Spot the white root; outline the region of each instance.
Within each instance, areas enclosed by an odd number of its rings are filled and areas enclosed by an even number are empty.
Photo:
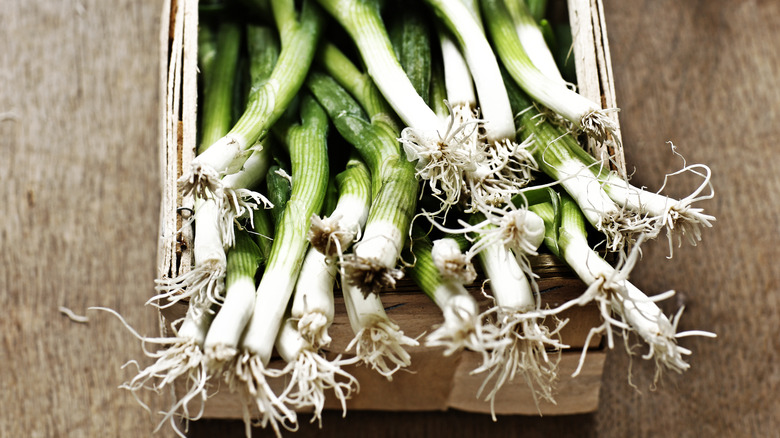
[[[220,230],[223,244],[225,248],[232,247],[235,242],[235,226],[241,227],[240,219],[249,219],[251,228],[254,228],[253,217],[252,211],[255,210],[261,206],[267,209],[274,206],[266,197],[259,193],[245,188],[233,188],[224,186],[219,190],[218,203],[219,213],[218,217]]]
[[[330,344],[332,339],[328,333],[328,329],[332,323],[332,319],[323,313],[314,311],[316,312],[306,312],[298,321],[297,328],[298,332],[305,342],[311,346],[316,351]]]
[[[89,317],[82,315],[77,315],[74,311],[69,308],[64,306],[58,307],[58,311],[62,313],[72,321],[85,324],[89,322]]]
[[[360,239],[360,235],[361,227],[360,223],[343,223],[342,217],[338,216],[327,217],[323,218],[316,214],[311,217],[311,226],[308,234],[308,238],[313,248],[328,257],[341,257],[344,251],[352,245],[352,243]]]
[[[296,408],[313,408],[312,422],[317,421],[321,424],[321,417],[326,397],[326,391],[332,390],[342,406],[343,415],[346,415],[346,401],[353,393],[358,391],[359,387],[357,380],[341,367],[358,362],[357,358],[342,359],[340,355],[331,360],[319,349],[315,349],[313,345],[304,338],[298,328],[299,322],[289,316],[284,322],[276,341],[276,348],[283,360],[292,366],[288,379],[288,393],[286,397],[288,403]],[[323,342],[319,338],[317,342]]]
[[[589,137],[600,143],[604,143],[608,141],[619,143],[618,126],[614,119],[610,115],[610,113],[618,112],[619,108],[612,108],[608,109],[603,109],[593,110],[586,113],[580,118],[580,126],[582,130]]]
[[[465,185],[465,191],[471,196],[465,212],[487,212],[511,203],[511,198],[521,192],[533,179],[532,173],[538,170],[538,165],[528,149],[533,142],[530,138],[522,143],[518,143],[508,140],[482,144],[483,163],[479,163],[474,170],[467,170],[464,175]]]
[[[183,196],[194,196],[200,199],[206,199],[214,196],[222,186],[221,179],[221,174],[209,166],[197,162],[193,162],[189,173],[181,177],[178,181],[179,188]]]
[[[386,313],[379,296],[375,294],[365,294],[357,287],[342,281],[345,305],[350,324],[355,336],[347,347],[347,351],[355,350],[355,356],[362,362],[390,380],[395,372],[402,368],[408,367],[411,363],[411,357],[405,348],[420,345],[417,341],[404,335],[399,326],[392,321]]]
[[[395,288],[396,282],[401,279],[404,275],[402,270],[393,267],[389,268],[370,259],[359,258],[354,254],[348,254],[344,256],[341,265],[345,272],[345,279],[350,285],[354,285],[360,289],[364,295],[379,294],[382,290]]]
[[[480,120],[475,117],[471,109],[465,106],[452,107],[447,103],[450,110],[447,127],[444,133],[434,134],[407,127],[401,133],[401,141],[408,160],[415,162],[418,178],[427,181],[433,196],[442,201],[442,212],[459,202],[464,184],[463,173],[467,170],[476,170],[475,163],[483,162],[485,158],[477,147],[482,143],[479,139]]]
[[[313,408],[312,422],[318,421],[321,427],[321,417],[326,397],[326,391],[332,390],[342,409],[343,416],[346,416],[347,409],[346,402],[353,394],[359,391],[359,384],[356,378],[343,369],[344,366],[356,363],[358,358],[343,359],[339,356],[332,360],[325,357],[323,353],[314,350],[310,348],[303,348],[297,356],[290,377],[290,384],[293,388],[288,397],[289,403],[298,408]]]
[[[178,420],[195,421],[202,416],[208,393],[206,385],[212,375],[205,363],[201,345],[204,332],[210,318],[206,312],[195,312],[191,309],[184,319],[173,323],[174,337],[146,337],[141,335],[127,323],[123,317],[112,309],[100,307],[90,307],[89,310],[99,310],[109,312],[118,318],[131,334],[142,342],[143,351],[146,356],[156,361],[142,370],[136,361],[129,361],[122,368],[135,364],[139,372],[129,381],[122,384],[120,388],[128,390],[142,407],[149,410],[138,395],[139,391],[147,389],[158,393],[165,389],[170,389],[173,399],[172,403],[168,410],[162,412],[163,418],[158,424],[155,431],[159,430],[168,421],[177,435],[184,437],[183,431],[179,430]],[[173,384],[178,380],[184,382],[185,393],[178,397]],[[146,344],[160,345],[159,349],[155,351],[147,350]],[[199,407],[194,413],[190,411],[190,406],[196,400]],[[182,325],[177,329],[179,321]]]
[[[486,311],[482,316],[491,320],[498,330],[496,347],[483,356],[483,363],[470,374],[487,373],[478,393],[479,397],[489,388],[484,398],[491,405],[491,413],[495,422],[495,400],[500,389],[519,374],[528,385],[538,408],[540,399],[555,404],[554,390],[558,375],[558,366],[561,350],[569,347],[561,342],[559,332],[567,322],[555,319],[555,328],[551,329],[544,324],[544,315],[540,312],[532,310],[527,312],[501,308],[497,306]]]
[[[697,245],[701,238],[702,229],[712,227],[712,222],[716,220],[714,216],[705,214],[703,208],[693,207],[694,203],[714,198],[714,191],[711,181],[711,170],[708,166],[701,164],[687,165],[683,157],[683,165],[681,169],[665,176],[663,186],[656,192],[652,192],[633,186],[615,174],[610,173],[605,180],[605,187],[610,196],[618,203],[629,209],[639,212],[647,216],[647,220],[654,228],[653,232],[649,233],[650,237],[654,237],[662,231],[666,230],[670,253],[668,258],[672,257],[675,242],[679,248],[685,238],[693,246]],[[691,173],[702,178],[701,184],[689,195],[679,200],[660,194],[668,182],[669,178],[684,173]],[[678,154],[672,144],[673,151]]]
[[[277,437],[281,438],[281,428],[294,432],[298,427],[296,412],[289,405],[291,401],[288,396],[292,388],[288,385],[277,395],[270,384],[269,379],[279,379],[292,372],[294,364],[288,363],[283,369],[273,369],[265,366],[262,359],[257,355],[244,351],[234,357],[234,362],[225,368],[224,379],[232,392],[237,393],[243,400],[243,416],[247,437],[251,437],[251,426],[266,427],[270,425]]]
[[[188,300],[197,308],[208,308],[207,304],[221,304],[225,297],[225,287],[224,282],[226,271],[226,264],[220,261],[210,263],[205,263],[173,279],[159,279],[155,280],[156,285],[155,289],[160,293],[149,299],[146,304],[150,304],[162,309],[172,306],[178,302]]]
[[[216,370],[222,370],[232,362],[238,353],[237,348],[223,344],[217,344],[210,346],[206,346],[204,350],[204,360],[209,369]]]
[[[375,370],[390,381],[397,371],[411,365],[411,357],[404,347],[412,347],[420,345],[417,340],[405,336],[398,325],[388,319],[377,319],[374,323],[361,328],[347,347],[347,351],[351,351],[354,347],[356,357],[363,363]]]
[[[461,202],[466,203],[466,212],[488,211],[510,202],[511,198],[532,180],[532,172],[539,168],[527,148],[532,143],[528,141],[518,144],[509,140],[487,141],[481,133],[484,128],[485,121],[477,118],[476,112],[467,104],[451,106],[447,103],[450,113],[447,130],[437,139],[409,128],[403,130],[401,140],[408,159],[416,162],[417,176],[427,182],[432,194],[442,205],[439,211],[424,213],[430,219],[447,212],[449,208]]]
[[[568,244],[563,253],[567,261],[588,286],[586,293],[552,311],[558,312],[575,305],[581,306],[595,301],[604,323],[591,329],[586,340],[586,346],[595,335],[606,335],[608,348],[614,348],[614,339],[613,328],[619,329],[626,340],[629,333],[633,332],[640,336],[648,346],[648,351],[642,358],[648,360],[654,360],[656,364],[656,381],[660,376],[665,368],[681,373],[690,366],[682,356],[692,353],[677,344],[677,338],[693,335],[709,337],[716,337],[713,333],[702,331],[676,332],[682,308],[671,321],[655,303],[675,295],[673,290],[649,298],[626,279],[641,254],[639,248],[642,238],[626,258],[618,264],[618,268],[614,268],[588,247],[584,239],[574,238]],[[588,350],[584,348],[579,364],[572,376],[578,375],[581,371]],[[632,350],[626,341],[627,353],[633,354]]]

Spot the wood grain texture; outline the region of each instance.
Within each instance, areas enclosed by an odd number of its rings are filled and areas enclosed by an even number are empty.
[[[93,312],[87,325],[72,322],[56,310],[62,304],[81,314],[88,305],[104,305],[117,309],[143,334],[156,334],[156,312],[140,305],[153,291],[160,193],[157,153],[158,56],[157,39],[162,1],[5,0],[0,11],[0,190],[0,300],[9,310],[0,320],[0,435],[40,437],[149,436],[155,422],[127,393],[115,388],[131,374],[118,368],[125,360],[142,357],[138,343],[110,316]],[[304,423],[298,436],[363,436],[367,430],[375,437],[458,436],[533,437],[778,436],[779,423],[780,297],[779,235],[780,163],[773,155],[780,132],[780,32],[780,4],[775,1],[605,1],[605,12],[628,168],[636,169],[634,181],[657,190],[665,174],[681,165],[665,143],[671,139],[690,162],[704,162],[712,167],[717,198],[706,205],[719,219],[697,248],[682,247],[668,260],[664,241],[648,245],[632,280],[651,294],[675,287],[679,300],[664,307],[670,312],[683,302],[687,307],[681,328],[702,328],[718,332],[718,340],[685,339],[681,343],[694,351],[691,370],[682,376],[666,375],[655,391],[649,391],[653,367],[637,358],[633,361],[633,381],[641,393],[627,384],[628,358],[621,350],[607,354],[599,411],[593,415],[554,417],[502,417],[494,424],[488,416],[455,412],[422,414],[373,412],[328,413],[321,429]],[[205,421],[191,427],[191,437],[243,436],[242,426],[235,422]],[[670,182],[669,190],[683,195],[693,182],[684,178]]]
[[[678,302],[664,306],[669,313],[682,303],[687,306],[681,329],[703,328],[718,333],[718,340],[687,338],[680,343],[694,351],[691,370],[682,376],[668,374],[655,392],[649,390],[652,367],[634,360],[634,381],[642,395],[626,384],[627,355],[616,352],[607,358],[600,409],[595,418],[600,436],[659,436],[670,433],[682,437],[713,436],[778,436],[780,377],[780,290],[780,221],[780,162],[776,157],[776,139],[780,133],[780,52],[780,3],[771,1],[688,1],[607,2],[606,13],[629,172],[636,167],[634,182],[658,189],[665,174],[681,166],[665,142],[672,140],[689,162],[706,163],[712,168],[716,199],[705,204],[718,219],[699,246],[676,249],[672,260],[665,259],[668,249],[663,241],[647,246],[643,259],[632,276],[638,286],[654,293],[671,287],[679,291]],[[694,179],[678,178],[670,180],[668,190],[679,195],[692,189]]]
[[[157,335],[156,312],[141,305],[153,290],[158,222],[159,188],[157,125],[159,2],[115,1],[7,1],[0,8],[0,195],[0,301],[6,309],[0,323],[0,436],[59,437],[127,436],[130,430],[151,431],[155,424],[126,391],[116,389],[130,374],[119,368],[126,360],[142,356],[139,343],[108,313],[88,312],[88,324],[75,323],[58,312],[59,305],[84,315],[88,306],[108,306],[122,313],[142,334]]]

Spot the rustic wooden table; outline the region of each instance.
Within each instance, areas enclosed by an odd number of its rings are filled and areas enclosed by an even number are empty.
[[[0,261],[0,303],[8,309],[0,321],[0,435],[37,437],[148,436],[157,417],[145,413],[119,384],[131,374],[119,368],[127,359],[142,357],[139,343],[109,314],[89,312],[89,323],[76,323],[57,311],[63,305],[83,315],[87,306],[104,305],[120,311],[142,334],[156,335],[157,321],[155,311],[141,305],[152,293],[160,200],[157,137],[159,0],[4,0],[0,13]],[[327,414],[322,431],[305,424],[298,435],[339,436],[588,436],[777,436],[780,425],[780,356],[780,263],[780,207],[780,160],[771,156],[780,135],[780,1],[689,1],[661,0],[634,2],[608,0],[606,10],[627,160],[637,183],[658,189],[665,174],[680,166],[666,142],[672,140],[689,161],[711,165],[717,197],[706,206],[719,219],[698,247],[682,247],[667,261],[665,242],[649,244],[632,278],[642,289],[659,292],[671,287],[679,292],[677,301],[664,307],[668,312],[685,303],[682,329],[701,328],[718,332],[718,340],[687,339],[680,342],[694,351],[691,370],[684,375],[666,375],[656,390],[650,390],[653,365],[633,360],[633,388],[626,379],[630,361],[621,348],[608,355],[598,413],[568,417],[503,417],[493,424],[488,416],[458,413],[410,414],[351,412],[344,421],[337,414]],[[243,436],[240,423],[207,421],[191,426],[191,436]],[[683,195],[690,180],[672,181],[669,190]]]

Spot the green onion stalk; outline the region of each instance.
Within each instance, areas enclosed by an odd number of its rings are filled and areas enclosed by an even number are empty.
[[[223,375],[227,378],[231,375],[231,361],[235,358],[237,351],[236,345],[244,327],[251,316],[251,312],[255,299],[255,276],[259,268],[265,261],[267,254],[262,245],[257,245],[247,229],[238,229],[235,234],[235,245],[229,249],[227,256],[226,295],[224,302],[215,316],[208,329],[203,345],[203,361],[208,379]],[[270,234],[268,215],[265,210],[255,210],[254,217],[255,229],[251,232]],[[244,407],[245,421],[249,424],[247,409]]]
[[[379,11],[379,2],[375,0],[317,0],[349,34],[356,45],[371,77],[389,104],[407,126],[433,135],[443,127],[442,121],[425,102],[413,85],[397,58]]]
[[[544,20],[546,16],[547,4],[547,0],[522,0],[522,1],[528,9],[529,13],[536,22],[540,22]]]
[[[560,208],[560,227],[558,231],[558,247],[560,255],[588,287],[583,295],[553,310],[557,312],[573,306],[580,306],[594,301],[601,312],[603,323],[591,330],[586,340],[586,346],[596,334],[606,334],[608,348],[614,348],[613,328],[623,332],[626,348],[629,354],[634,354],[628,342],[628,334],[634,332],[647,344],[648,350],[641,358],[654,361],[656,365],[655,381],[660,377],[665,368],[681,373],[690,367],[683,356],[691,354],[690,350],[677,344],[677,339],[688,336],[716,337],[714,333],[698,330],[676,332],[683,308],[670,318],[666,316],[656,303],[674,295],[674,290],[650,297],[628,281],[629,274],[640,255],[639,246],[635,246],[627,257],[621,259],[615,268],[589,246],[584,218],[577,204],[568,196],[562,194]],[[575,377],[581,370],[588,349],[584,349],[579,365],[574,373]],[[547,226],[556,226],[548,219]]]
[[[537,169],[533,159],[526,150],[527,144],[516,144],[512,111],[506,90],[495,83],[501,75],[497,61],[480,25],[478,11],[461,2],[446,2],[430,0],[431,5],[449,32],[441,30],[440,37],[449,105],[452,105],[450,125],[458,128],[451,132],[454,140],[444,149],[423,149],[410,137],[404,142],[407,153],[419,155],[418,169],[440,173],[431,179],[432,189],[434,180],[443,187],[444,194],[442,198],[444,209],[460,201],[462,191],[468,194],[467,211],[481,211],[486,213],[509,202],[512,196],[529,183],[532,171]],[[480,100],[478,108],[472,85],[476,83],[476,94]]]
[[[190,169],[180,178],[179,185],[184,195],[193,194],[199,198],[220,197],[221,175],[236,172],[251,154],[251,148],[266,135],[273,124],[280,117],[297,93],[303,83],[315,53],[324,20],[323,15],[317,6],[309,1],[304,1],[300,13],[295,8],[295,2],[291,0],[271,0],[274,19],[280,33],[281,51],[270,78],[259,87],[253,87],[245,112],[227,134],[220,138],[203,153],[199,155],[192,161]]]
[[[431,105],[430,92],[432,69],[432,46],[429,25],[422,6],[415,0],[402,0],[395,3],[394,8],[387,10],[386,19],[388,33],[395,53],[399,62],[417,93],[427,105]]]
[[[430,99],[432,108],[441,118],[446,118],[450,111],[447,105],[448,93],[446,86],[445,74],[443,62],[432,62],[431,70]],[[474,97],[473,85],[469,82],[470,91],[470,95]],[[435,61],[439,58],[434,57],[434,61]]]
[[[519,192],[528,184],[532,177],[531,171],[538,169],[534,159],[526,150],[529,142],[519,145],[512,143],[513,149],[503,148],[483,140],[476,126],[481,122],[477,119],[476,102],[472,84],[471,74],[456,44],[446,32],[440,33],[445,85],[452,115],[465,127],[472,122],[474,129],[462,131],[458,149],[454,147],[433,156],[442,160],[435,168],[450,174],[451,178],[441,178],[442,181],[450,179],[452,183],[445,186],[446,198],[442,198],[443,209],[460,201],[462,192],[468,195],[465,209],[467,213],[481,212],[485,214],[496,212],[502,214],[501,208],[507,204],[513,195]],[[434,215],[427,214],[431,221]]]
[[[290,176],[289,164],[279,160],[277,163],[270,166],[268,174],[266,177],[266,187],[269,200],[273,203],[273,207],[269,210],[274,228],[280,223],[286,204],[290,197],[292,180]]]
[[[426,135],[418,139],[416,130],[410,129],[403,130],[401,140],[407,157],[415,163],[418,178],[428,183],[421,188],[428,187],[432,196],[440,201],[437,211],[425,211],[424,215],[432,219],[445,212],[460,201],[464,185],[463,174],[465,169],[472,169],[485,155],[477,152],[480,121],[476,119],[477,107],[472,77],[456,43],[448,32],[437,28],[445,67],[449,64],[456,64],[453,68],[444,68],[447,92],[453,95],[441,94],[433,97],[431,84],[436,82],[431,73],[434,63],[429,33],[429,24],[425,20],[419,4],[404,5],[402,23],[396,26],[390,25],[391,39],[397,32],[393,32],[397,27],[401,27],[405,36],[404,44],[394,43],[395,48],[402,66],[418,92],[438,116],[447,120],[447,130],[450,140],[432,145]]]
[[[328,112],[334,125],[342,136],[355,147],[370,170],[372,199],[365,229],[360,240],[354,247],[352,253],[343,255],[342,270],[342,287],[347,311],[355,336],[347,350],[355,349],[356,357],[389,379],[399,369],[410,365],[411,358],[405,347],[418,345],[417,341],[406,336],[384,311],[379,294],[384,287],[393,287],[403,273],[395,268],[409,230],[416,203],[417,187],[413,165],[403,157],[395,139],[398,132],[393,117],[389,114],[368,77],[364,75],[333,46],[324,53],[322,61],[327,71],[332,72],[334,77],[313,71],[308,80],[308,87]]]
[[[451,141],[433,149],[427,141],[416,142],[415,131],[406,129],[406,136],[401,138],[407,156],[414,161],[418,178],[426,182],[432,196],[440,201],[437,211],[425,211],[423,215],[433,220],[442,213],[446,214],[449,209],[460,202],[464,191],[468,192],[466,176],[485,171],[487,154],[479,132],[482,121],[478,119],[477,101],[471,74],[456,42],[448,31],[442,28],[437,29],[441,51],[446,95],[438,96],[436,101],[430,100],[430,84],[435,81],[430,74],[422,75],[413,68],[415,64],[426,63],[430,72],[432,62],[427,23],[423,21],[421,11],[414,10],[415,20],[404,20],[405,34],[422,36],[407,38],[414,41],[408,45],[415,47],[424,47],[428,50],[399,49],[401,62],[414,84],[425,84],[425,88],[414,86],[429,105],[444,107],[442,112],[438,107],[434,111],[445,119],[448,114],[448,130],[451,134]],[[414,59],[405,61],[403,54],[416,51]]]
[[[485,132],[486,141],[490,143],[513,142],[515,135],[513,116],[509,99],[505,88],[497,85],[502,83],[502,77],[498,62],[481,26],[476,10],[472,10],[465,2],[451,2],[440,0],[426,0],[444,25],[448,28],[457,41],[475,84],[482,118],[485,123],[482,127]]]
[[[414,262],[408,270],[410,276],[424,293],[441,309],[444,320],[433,332],[426,336],[425,345],[429,347],[442,347],[444,356],[449,356],[466,348],[481,355],[484,363],[489,359],[491,350],[503,347],[497,327],[482,320],[477,300],[465,289],[464,285],[472,283],[476,277],[475,269],[461,251],[459,242],[455,238],[447,237],[431,242],[428,236],[418,230],[409,250],[413,254]]]
[[[341,74],[346,71],[351,73],[336,78],[317,72],[310,74],[307,85],[328,113],[336,129],[359,153],[370,170],[372,181],[372,200],[365,229],[360,240],[355,246],[352,253],[345,255],[342,264],[349,283],[355,285],[366,294],[377,293],[386,287],[394,287],[395,283],[403,274],[396,267],[409,231],[416,204],[418,184],[414,174],[414,165],[403,157],[396,139],[398,132],[391,116],[382,111],[382,105],[371,104],[375,96],[368,84],[361,85],[353,79],[359,76],[357,68],[343,57],[323,58],[325,64],[336,62],[341,64],[328,69]],[[361,109],[361,102],[370,103]],[[349,92],[341,87],[348,87]]]
[[[328,217],[322,219],[313,214],[309,238],[311,244],[302,265],[295,288],[291,310],[276,340],[276,348],[284,361],[295,364],[288,378],[291,389],[287,399],[296,409],[313,408],[313,419],[320,421],[325,399],[325,391],[332,389],[346,416],[346,401],[359,387],[357,380],[341,367],[356,362],[355,358],[343,359],[339,356],[333,359],[328,358],[322,350],[329,345],[331,340],[328,331],[335,315],[334,294],[334,285],[338,272],[338,258],[358,238],[367,218],[370,201],[370,177],[367,167],[355,156],[348,161],[346,169],[336,176],[339,196],[335,207]]]
[[[502,78],[498,62],[481,26],[472,10],[464,3],[460,1],[426,0],[440,19],[451,32],[456,39],[473,78],[479,100],[480,111],[485,122],[484,128],[486,139],[489,143],[508,141],[513,141],[515,136],[513,117],[509,99],[505,88],[497,85],[502,83]]]
[[[287,391],[275,395],[267,382],[268,377],[278,376],[279,372],[268,368],[275,341],[282,324],[308,245],[307,236],[311,216],[320,210],[324,199],[329,174],[326,139],[329,125],[327,115],[315,100],[307,94],[302,96],[300,111],[301,123],[290,126],[282,134],[289,152],[292,171],[292,190],[280,222],[276,228],[274,239],[264,272],[257,287],[253,313],[242,335],[233,368],[226,377],[233,387],[241,386],[245,397],[258,411],[261,426],[270,425],[278,435],[280,424],[288,429],[297,425],[296,413],[286,406]]]
[[[308,236],[313,249],[326,257],[340,257],[354,242],[359,240],[368,217],[371,200],[371,176],[367,167],[359,157],[353,155],[348,161],[346,169],[337,175],[336,179],[339,195],[335,208],[326,216],[313,215],[311,228]]]
[[[647,217],[623,207],[611,199],[594,173],[605,167],[606,163],[598,161],[582,149],[574,136],[547,120],[530,99],[524,93],[511,83],[506,83],[513,101],[513,106],[518,112],[517,121],[520,135],[534,142],[532,152],[541,170],[551,178],[559,183],[568,194],[577,202],[591,225],[605,236],[607,249],[611,251],[622,251],[634,244],[638,236],[655,232],[651,222]]]
[[[323,7],[342,25],[356,45],[365,64],[369,75],[393,110],[406,126],[401,132],[401,138],[407,158],[412,161],[418,161],[417,168],[421,175],[429,174],[434,178],[441,174],[434,168],[440,164],[428,162],[431,156],[436,156],[437,152],[459,147],[464,129],[471,129],[472,125],[461,126],[452,115],[446,119],[438,115],[418,92],[407,74],[413,74],[415,70],[405,71],[397,58],[379,11],[379,2],[375,0],[318,0]],[[445,193],[451,182],[445,180],[443,189],[438,188],[439,182],[434,180],[431,185],[435,193]],[[435,107],[439,106],[437,102],[430,102]],[[368,113],[374,112],[367,108]]]
[[[541,28],[525,0],[506,0],[504,3],[512,18],[519,40],[529,59],[534,66],[547,77],[560,82],[569,88],[569,86],[562,76],[555,59],[547,44]]]
[[[264,266],[265,262],[270,254],[273,240],[274,228],[274,224],[269,210],[259,209],[252,211],[253,217],[252,221],[253,225],[253,229],[249,232],[260,251],[261,259],[261,265]]]
[[[370,187],[371,181],[369,171],[363,162],[357,157],[351,157],[345,170],[337,175],[336,179],[339,190],[338,201],[335,208],[328,216],[322,217],[313,214],[308,237],[311,245],[307,253],[295,291],[291,314],[298,322],[298,329],[303,337],[317,350],[329,344],[330,338],[327,333],[328,327],[332,324],[334,315],[333,300],[333,287],[338,271],[338,263],[345,253],[360,237],[368,217],[371,195]]]
[[[471,179],[467,176],[476,174],[478,170],[484,167],[487,155],[479,134],[479,123],[476,96],[470,71],[453,37],[446,30],[439,30],[439,36],[443,67],[446,104],[451,117],[450,122],[454,126],[460,126],[460,131],[453,134],[453,140],[447,147],[440,150],[418,147],[419,143],[412,141],[404,143],[408,156],[418,156],[416,165],[418,177],[428,182],[432,195],[441,202],[441,210],[427,215],[431,219],[460,202],[464,192],[468,193]]]
[[[495,306],[483,313],[482,317],[493,321],[499,332],[498,339],[504,342],[490,352],[490,357],[472,373],[487,373],[477,395],[480,395],[491,385],[484,399],[490,403],[491,411],[495,419],[494,405],[496,396],[505,383],[512,380],[517,374],[522,375],[531,389],[536,402],[540,398],[554,403],[553,390],[558,373],[557,366],[561,349],[568,347],[562,343],[558,334],[565,322],[554,319],[555,325],[552,329],[543,323],[546,315],[541,311],[537,287],[526,257],[537,254],[536,250],[544,239],[544,222],[528,209],[518,209],[511,223],[506,224],[505,228],[491,224],[482,225],[484,232],[475,236],[477,240],[475,244],[479,246],[478,258],[488,279]],[[519,230],[523,233],[523,246],[511,242],[517,238]],[[475,223],[481,219],[477,215],[471,219]],[[490,230],[500,230],[491,236]],[[502,236],[496,240],[495,235]]]
[[[418,178],[426,182],[433,196],[441,202],[441,210],[427,214],[431,218],[458,203],[463,184],[462,177],[463,168],[476,161],[476,156],[472,151],[476,146],[468,147],[469,143],[476,143],[478,132],[478,121],[473,117],[466,118],[465,112],[476,114],[476,97],[474,93],[472,79],[455,43],[447,33],[439,32],[442,52],[445,61],[452,58],[454,50],[459,58],[451,62],[460,62],[458,71],[451,74],[451,69],[444,69],[445,80],[449,79],[447,92],[452,91],[453,96],[439,96],[457,103],[441,102],[446,107],[444,112],[433,110],[444,119],[449,113],[448,132],[452,133],[452,140],[442,147],[434,148],[426,141],[417,142],[414,137],[416,130],[406,130],[406,137],[401,139],[408,158],[414,161]],[[414,20],[404,20],[403,27],[412,42],[407,44],[411,49],[399,50],[401,63],[418,92],[429,105],[436,106],[441,103],[431,99],[432,66],[431,45],[429,40],[427,23],[423,20],[418,6],[413,12]],[[414,69],[415,64],[425,63],[429,74],[424,75]],[[411,59],[405,59],[403,55],[413,51],[418,53]],[[460,126],[459,132],[451,131],[455,126]],[[463,110],[461,104],[471,106]],[[457,84],[453,86],[452,82],[457,79]],[[406,5],[407,12],[412,5]],[[459,73],[457,78],[449,77]],[[415,49],[422,46],[425,50]]]
[[[597,104],[569,89],[565,83],[547,76],[534,65],[520,40],[511,16],[503,0],[483,0],[481,4],[488,30],[499,57],[513,79],[527,94],[571,123],[599,142],[605,142],[609,140],[618,141],[616,123],[610,119],[609,113],[618,109],[603,109]]]
[[[248,218],[251,222],[253,215],[250,213],[261,205],[266,208],[272,207],[271,201],[261,194],[253,190],[267,175],[271,162],[269,148],[258,142],[250,148],[251,154],[238,170],[223,177],[215,199],[219,207],[220,224],[224,246],[231,247],[234,241],[234,224],[240,227],[239,218]],[[246,39],[249,56],[249,70],[251,87],[250,94],[264,85],[270,78],[279,56],[278,38],[274,30],[266,26],[247,25],[246,30]],[[217,141],[222,135],[205,139],[203,144],[210,145]],[[203,112],[209,111],[205,102]],[[268,143],[267,137],[263,142]]]
[[[226,280],[226,296],[209,329],[204,343],[205,359],[211,370],[220,371],[237,353],[237,346],[242,332],[251,317],[251,311],[255,302],[255,276],[260,265],[265,259],[262,251],[249,234],[249,230],[239,230],[236,236],[235,244],[228,252],[228,260]],[[261,227],[252,232],[264,232]]]

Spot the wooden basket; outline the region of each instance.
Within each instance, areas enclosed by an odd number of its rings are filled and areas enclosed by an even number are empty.
[[[172,278],[188,270],[192,262],[192,227],[187,224],[193,200],[179,196],[176,181],[195,155],[197,108],[197,48],[198,0],[167,0],[163,8],[161,42],[162,47],[161,72],[161,150],[162,185],[161,226],[158,253],[158,276]],[[407,411],[459,410],[485,413],[490,412],[490,405],[475,396],[485,376],[469,374],[479,364],[476,354],[466,352],[445,358],[440,349],[418,347],[410,349],[412,364],[408,372],[398,372],[391,382],[364,366],[347,368],[360,381],[360,392],[348,402],[348,409]],[[526,383],[519,377],[502,388],[495,401],[495,413],[500,414],[552,415],[585,413],[597,410],[602,370],[606,354],[600,347],[600,339],[594,338],[588,346],[584,345],[589,329],[600,323],[600,315],[593,305],[570,309],[560,317],[570,319],[561,334],[563,343],[572,346],[561,354],[559,380],[557,384],[556,404],[541,402],[537,405]],[[601,0],[568,0],[567,7],[574,40],[574,55],[579,92],[606,108],[616,108],[610,59]],[[388,314],[408,336],[419,337],[443,321],[440,310],[408,280],[402,280],[396,290],[383,292],[382,299]],[[551,256],[542,255],[533,259],[534,271],[542,278],[538,281],[544,306],[555,306],[581,295],[585,286],[568,268]],[[333,338],[329,353],[349,355],[345,348],[353,336],[341,297],[337,294],[335,320],[329,332]],[[204,418],[242,418],[241,405],[225,390],[208,399],[204,414]],[[169,333],[169,322],[185,316],[186,306],[182,304],[161,311],[160,320],[162,333]],[[622,148],[602,152],[610,154],[618,171],[625,172]],[[587,359],[579,377],[571,378],[584,348],[588,348]],[[477,288],[471,291],[485,308],[489,302]],[[325,405],[329,408],[340,408],[332,397]],[[598,145],[591,145],[599,153]]]

